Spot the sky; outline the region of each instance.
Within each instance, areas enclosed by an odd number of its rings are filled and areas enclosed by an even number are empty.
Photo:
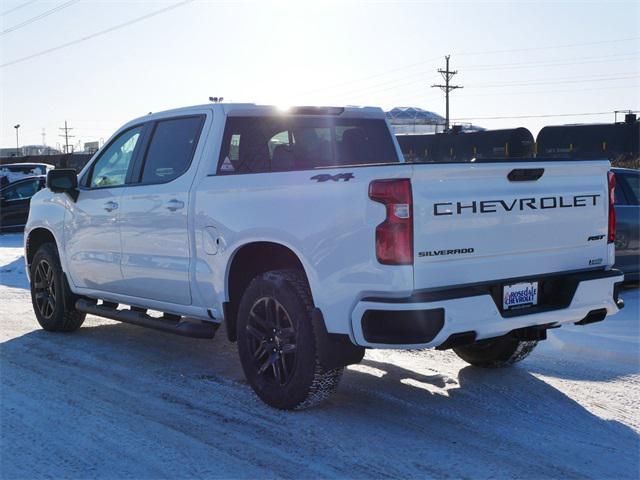
[[[444,67],[444,55],[451,54],[451,67],[458,71],[452,82],[463,87],[451,93],[451,117],[454,122],[469,122],[489,128],[527,127],[535,134],[543,125],[573,123],[613,122],[615,110],[640,110],[640,2],[601,2],[553,1],[524,2],[390,1],[267,1],[157,0],[135,1],[51,0],[3,0],[0,4],[0,147],[15,147],[15,124],[20,124],[20,144],[41,144],[43,130],[45,143],[54,147],[62,142],[60,127],[67,121],[73,136],[71,143],[106,140],[123,123],[152,111],[205,103],[210,96],[223,96],[225,101],[283,105],[365,105],[386,108],[411,105],[445,115],[444,94],[430,85],[442,82],[436,69]]]

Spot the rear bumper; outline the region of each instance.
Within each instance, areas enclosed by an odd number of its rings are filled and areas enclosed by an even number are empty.
[[[501,336],[513,331],[529,327],[542,326],[548,327],[580,322],[589,323],[618,312],[623,303],[618,299],[618,287],[624,279],[624,274],[616,270],[599,270],[562,274],[558,274],[519,279],[507,279],[495,282],[443,289],[414,292],[410,297],[402,298],[368,297],[358,302],[351,315],[353,338],[357,345],[375,348],[412,348],[445,347],[451,343],[451,339],[461,336],[472,336],[477,340]],[[501,308],[501,294],[503,285],[520,281],[538,281],[540,286],[540,305],[532,308],[503,312]]]

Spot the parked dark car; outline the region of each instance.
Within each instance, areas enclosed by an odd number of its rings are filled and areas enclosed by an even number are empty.
[[[46,163],[12,163],[8,164],[0,164],[0,189],[16,181],[30,177],[43,175],[46,176],[47,172],[55,168],[54,166]]]
[[[615,266],[625,273],[625,281],[637,282],[640,278],[640,179],[640,171],[631,169],[615,168],[611,169],[616,175],[615,203],[616,219],[617,223],[616,230],[616,261]]]
[[[46,176],[35,176],[22,179],[0,189],[0,231],[6,230],[23,229],[26,223],[28,218],[31,197],[40,190],[44,188],[46,183]]]

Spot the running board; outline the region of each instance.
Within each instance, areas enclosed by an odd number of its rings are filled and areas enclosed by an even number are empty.
[[[178,320],[164,317],[158,318],[152,317],[142,312],[140,308],[125,309],[117,310],[117,304],[96,305],[96,301],[84,299],[78,299],[75,304],[75,309],[81,312],[103,317],[122,322],[188,337],[208,339],[213,338],[219,325],[213,323],[196,320],[188,320],[183,317],[177,317]]]

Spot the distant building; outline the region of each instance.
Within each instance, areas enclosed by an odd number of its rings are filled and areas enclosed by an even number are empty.
[[[60,151],[54,148],[48,146],[42,145],[26,145],[20,147],[17,153],[15,147],[4,148],[0,148],[0,158],[12,157],[19,156],[28,156],[51,155],[56,155],[61,153]]]
[[[93,141],[89,142],[85,142],[84,144],[84,148],[83,149],[85,154],[94,154],[99,148],[99,142],[97,141]]]
[[[16,149],[15,147],[11,148],[0,148],[0,158],[12,157],[17,156]]]

